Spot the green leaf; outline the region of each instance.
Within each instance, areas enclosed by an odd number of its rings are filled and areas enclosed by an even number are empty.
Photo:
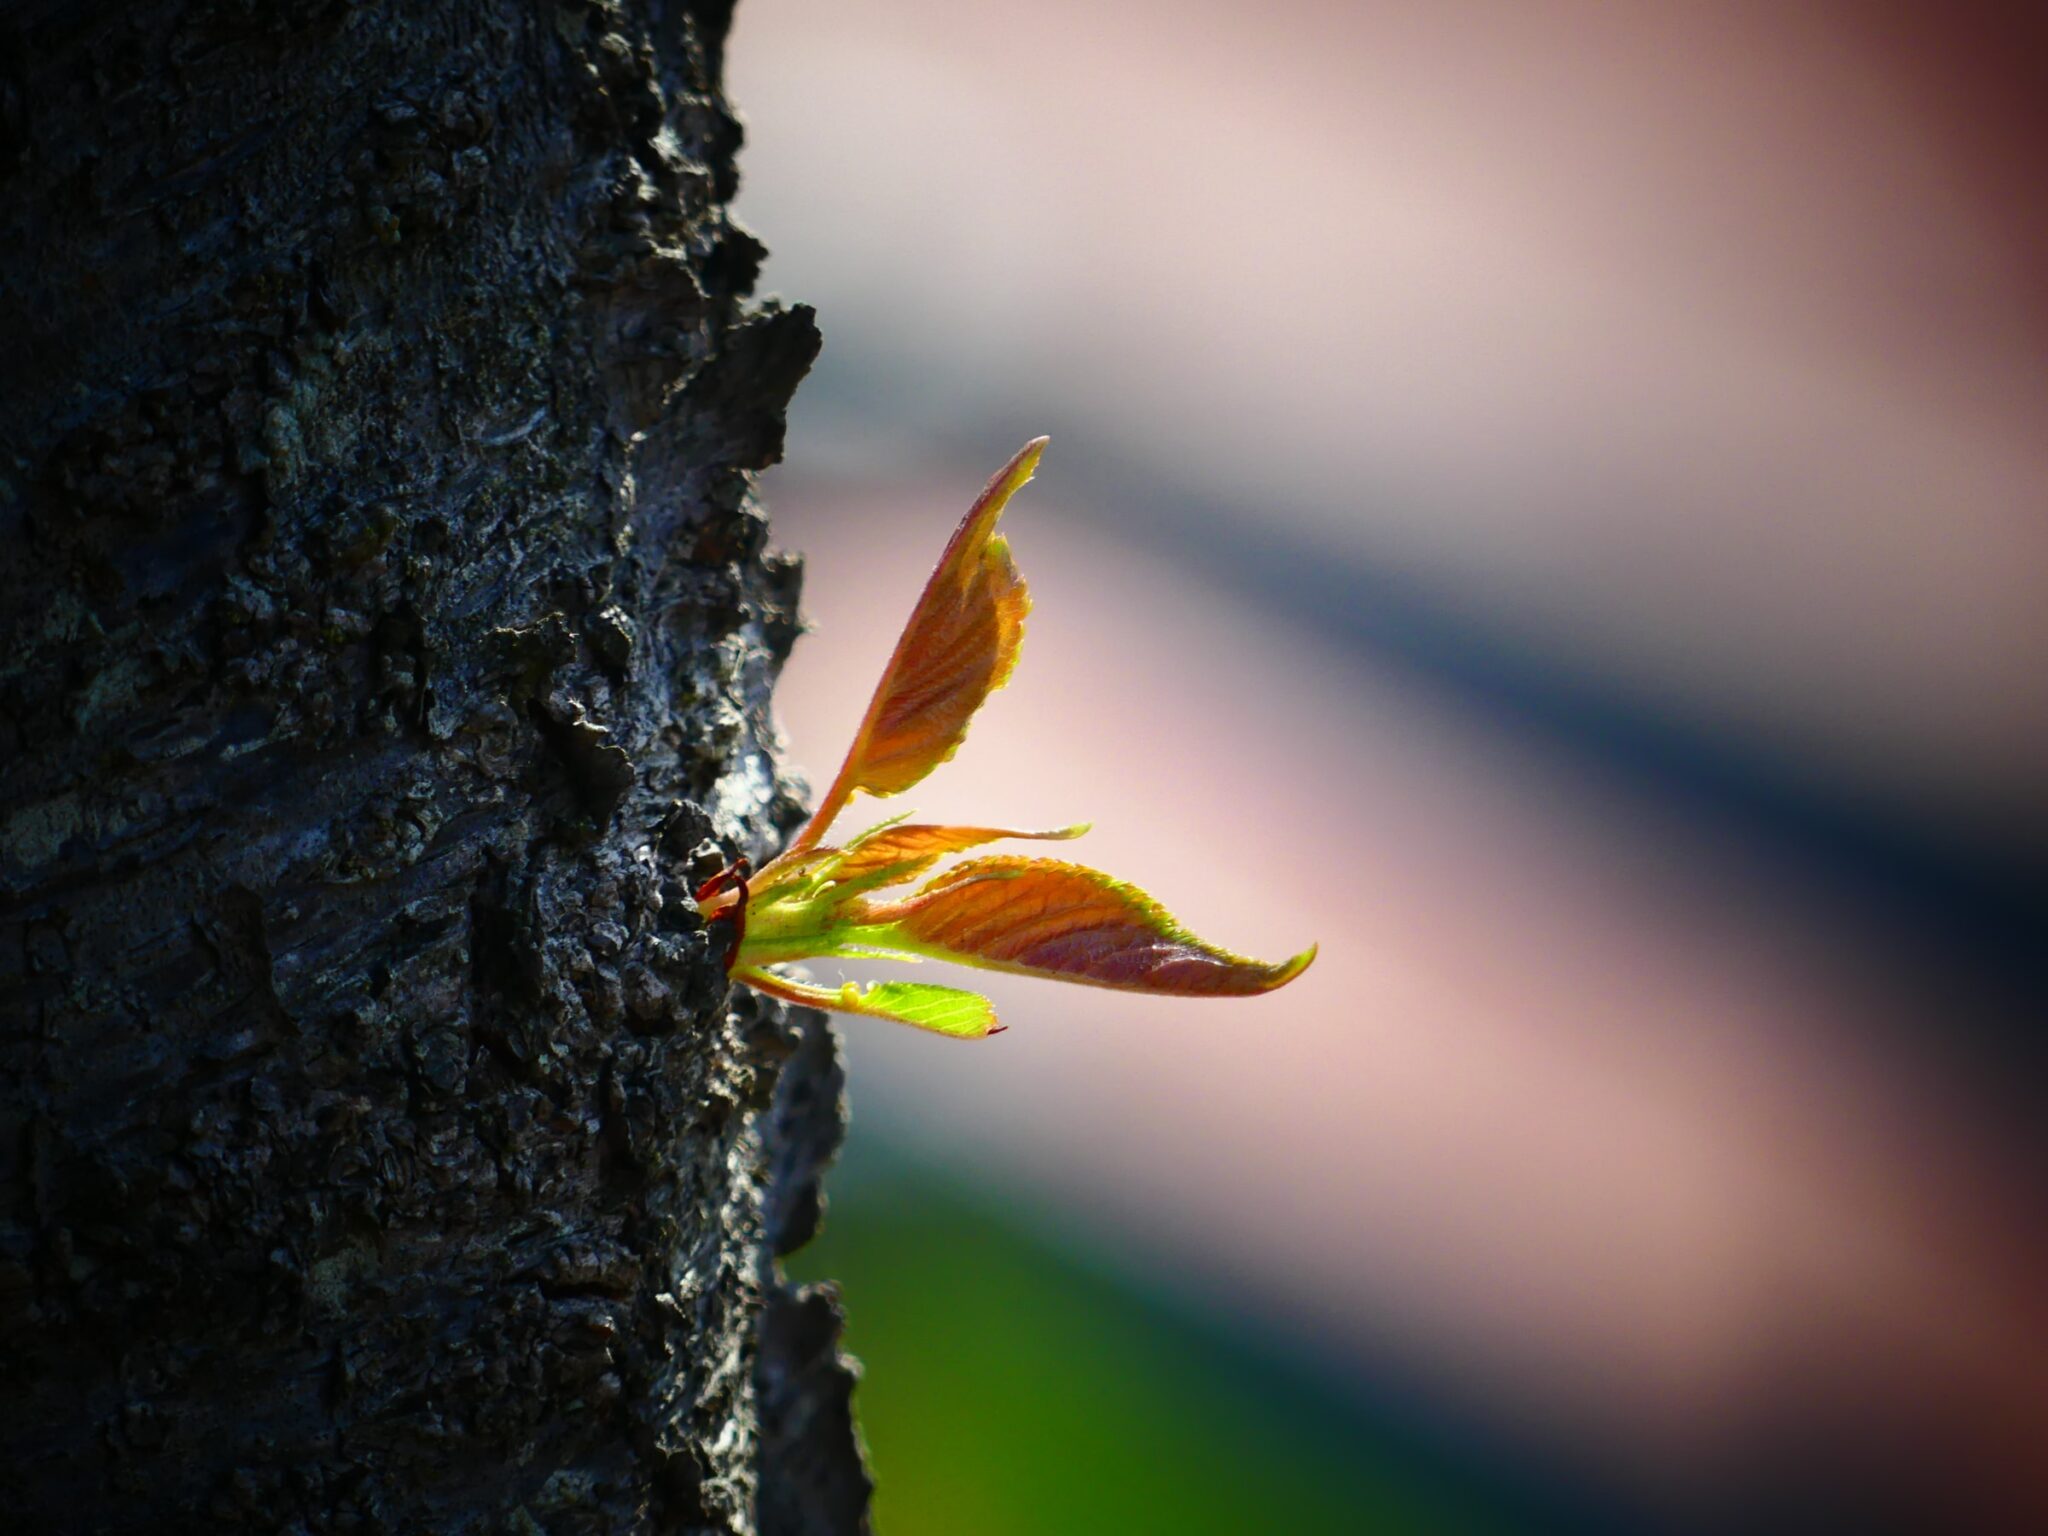
[[[993,1005],[982,995],[958,989],[922,983],[890,981],[863,986],[850,980],[836,989],[816,986],[756,968],[735,969],[733,978],[789,1002],[825,1010],[885,1018],[956,1038],[979,1038],[1001,1031]]]

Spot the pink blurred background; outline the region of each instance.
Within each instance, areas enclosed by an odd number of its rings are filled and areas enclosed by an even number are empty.
[[[1055,441],[1005,525],[1038,602],[1020,669],[952,765],[893,809],[1020,825],[1097,822],[1077,855],[1148,887],[1208,938],[1273,957],[1320,939],[1322,959],[1294,988],[1255,1003],[1183,1005],[1022,982],[992,987],[1012,1031],[976,1048],[855,1022],[855,1136],[887,1136],[1177,1286],[1270,1320],[1360,1372],[1387,1361],[1525,1443],[1678,1510],[1858,1487],[1855,1507],[1945,1511],[1981,1528],[2048,1518],[2048,1248],[2040,1151],[2048,834],[2048,201],[2048,26],[2027,6],[1481,5],[744,3],[728,64],[750,130],[743,209],[772,245],[769,286],[818,306],[827,344],[766,494],[777,542],[807,555],[809,620],[780,697],[791,759],[828,777],[933,556],[981,480],[1034,432]]]

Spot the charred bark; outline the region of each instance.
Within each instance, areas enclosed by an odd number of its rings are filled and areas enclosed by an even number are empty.
[[[699,921],[690,882],[732,851],[767,852],[801,813],[772,761],[767,694],[796,629],[798,565],[769,551],[749,477],[780,454],[784,405],[818,347],[810,313],[749,300],[763,248],[728,216],[739,131],[719,89],[726,4],[434,0],[378,9],[325,0],[18,4],[0,25],[0,538],[0,1499],[17,1531],[753,1531],[861,1529],[866,1503],[828,1300],[784,1293],[773,1256],[807,1236],[842,1121],[835,1041],[824,1022],[725,988],[720,934]]]

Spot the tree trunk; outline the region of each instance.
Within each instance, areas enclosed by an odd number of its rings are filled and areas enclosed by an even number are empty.
[[[866,1503],[830,1296],[788,1294],[773,1257],[807,1238],[842,1120],[835,1040],[824,1022],[725,988],[722,926],[706,931],[688,892],[729,851],[767,851],[801,814],[774,768],[767,693],[796,630],[797,564],[767,551],[749,475],[780,454],[785,403],[818,347],[810,312],[747,302],[763,249],[728,216],[739,130],[719,91],[727,3],[429,0],[381,9],[328,0],[28,0],[0,24],[0,530],[0,1502],[14,1531],[718,1531],[859,1531]]]

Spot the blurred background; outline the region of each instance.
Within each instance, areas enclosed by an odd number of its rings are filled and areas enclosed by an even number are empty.
[[[1097,822],[1077,855],[1150,888],[1208,938],[1273,958],[1320,939],[1320,962],[1286,992],[1244,1003],[1170,1003],[1026,981],[992,987],[1011,1032],[974,1047],[851,1020],[853,1127],[825,1234],[799,1267],[843,1284],[883,1532],[2048,1529],[2048,684],[2048,15],[2035,5],[1423,3],[744,0],[727,63],[749,130],[742,212],[772,245],[766,287],[817,305],[827,342],[765,491],[777,543],[806,554],[808,620],[780,697],[790,760],[828,778],[943,538],[987,475],[1036,432],[1054,442],[1005,524],[1037,602],[1021,668],[951,765],[892,809],[1023,826]]]

